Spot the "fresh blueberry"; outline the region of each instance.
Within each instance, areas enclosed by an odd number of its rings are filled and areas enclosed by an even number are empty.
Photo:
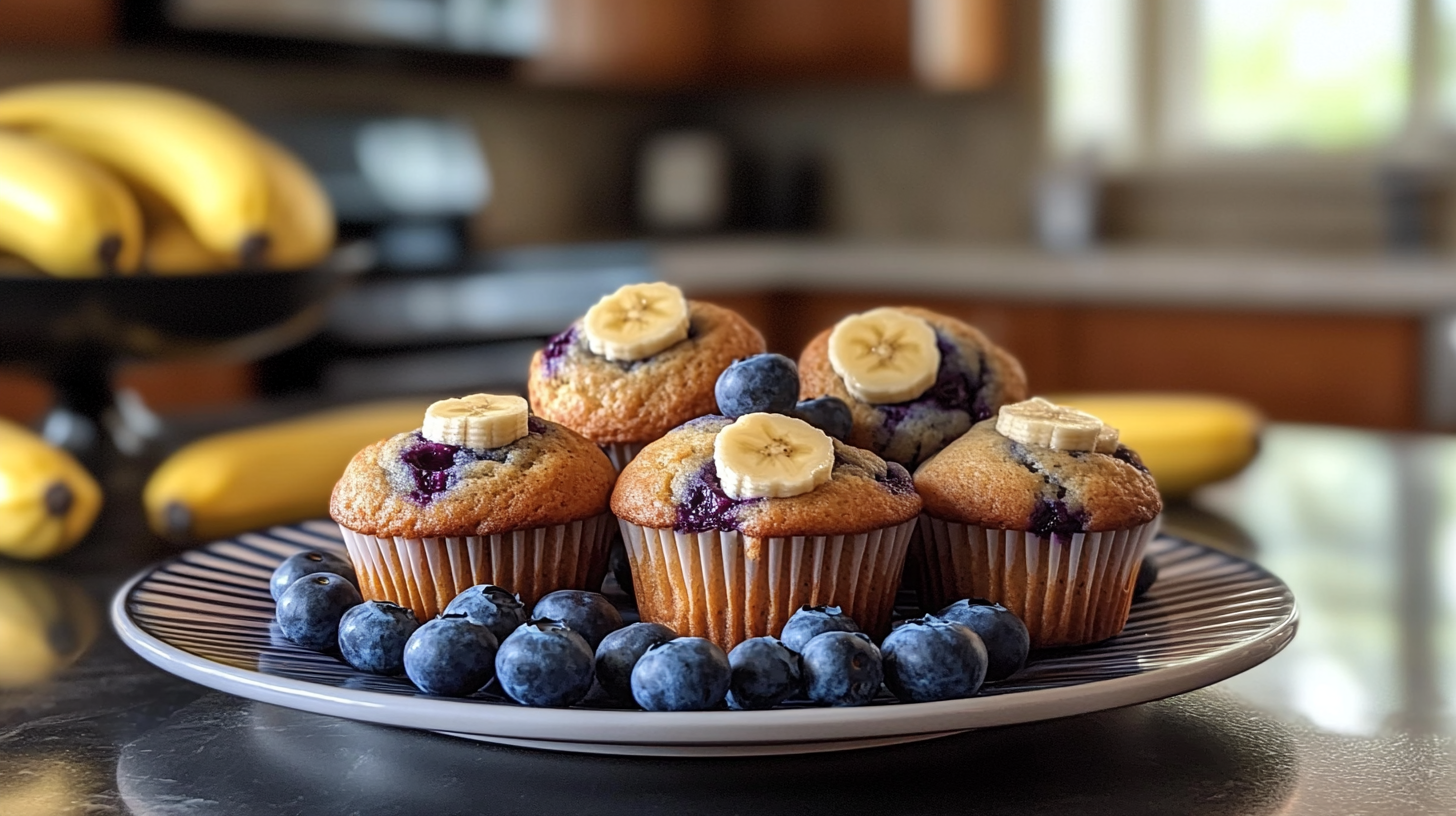
[[[462,614],[445,616],[428,621],[420,626],[408,640],[403,657],[405,673],[414,684],[427,694],[443,696],[465,696],[477,691],[489,682],[494,672],[498,641],[488,627]]]
[[[720,412],[733,419],[754,412],[787,413],[795,407],[799,391],[799,377],[797,367],[793,360],[778,354],[758,354],[733,362],[720,375],[715,386],[715,396]]]
[[[831,396],[825,396],[799,402],[788,414],[802,420],[819,429],[828,435],[841,441],[846,441],[852,429],[853,419],[850,407],[841,399]]]
[[[358,670],[382,675],[397,675],[404,672],[403,656],[407,641],[420,625],[412,610],[384,601],[366,601],[346,611],[339,622],[338,645],[342,656],[349,665]]]
[[[619,612],[605,597],[598,593],[578,590],[560,590],[548,594],[540,599],[532,610],[531,618],[558,620],[584,638],[591,650],[595,650],[606,635],[625,626]]]
[[[506,590],[490,584],[481,584],[462,591],[444,608],[443,615],[464,614],[488,627],[499,642],[503,642],[515,629],[527,620],[527,613],[518,597]]]
[[[979,636],[962,624],[935,618],[921,618],[910,621],[890,633],[881,644],[885,684],[902,702],[928,702],[972,697],[980,688],[986,675],[987,651]]]
[[[884,677],[881,653],[866,634],[858,632],[830,631],[816,636],[808,642],[801,654],[803,684],[805,695],[816,704],[835,706],[858,706],[869,702],[877,693]]]
[[[730,688],[731,670],[728,658],[716,644],[704,638],[682,637],[649,648],[638,661],[631,674],[631,687],[633,698],[644,709],[650,711],[695,711],[715,708],[723,702]]]
[[[856,632],[860,631],[858,625],[837,606],[803,606],[792,615],[783,628],[779,640],[790,650],[801,653],[809,640],[822,633],[833,631]]]
[[[670,628],[657,623],[640,622],[632,624],[608,634],[596,649],[595,660],[595,670],[597,679],[603,689],[611,698],[625,702],[632,701],[631,678],[632,671],[638,661],[650,647],[672,640],[677,636]]]
[[[523,705],[538,707],[563,707],[577,703],[591,691],[594,677],[594,657],[591,648],[583,637],[560,620],[532,619],[521,626],[506,639],[495,657],[497,678],[504,692]]]
[[[1014,674],[1024,666],[1030,647],[1029,632],[1019,617],[1002,605],[983,599],[962,599],[942,609],[934,617],[965,625],[980,637],[986,650],[988,663],[985,680],[989,682],[1002,680]]]
[[[731,671],[731,682],[727,700],[731,708],[744,710],[772,708],[797,693],[801,685],[800,657],[773,637],[757,637],[740,642],[727,655]]]
[[[270,591],[275,602],[280,600],[287,587],[303,575],[325,572],[342,576],[357,588],[358,580],[355,570],[349,562],[331,553],[314,550],[294,554],[286,559],[274,570],[270,582]]]
[[[1137,575],[1133,592],[1133,597],[1138,598],[1145,594],[1158,579],[1159,571],[1158,567],[1151,555],[1144,555],[1141,562]]]
[[[284,636],[299,646],[316,651],[323,651],[336,647],[340,620],[348,609],[362,603],[362,598],[354,585],[338,574],[320,572],[310,574],[299,580],[294,580],[283,593],[277,605],[276,621]]]

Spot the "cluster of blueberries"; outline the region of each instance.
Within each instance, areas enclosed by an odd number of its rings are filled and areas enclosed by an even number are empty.
[[[715,385],[715,396],[719,409],[724,416],[735,419],[744,415],[758,412],[783,414],[800,419],[838,440],[846,441],[851,431],[853,421],[850,407],[841,399],[829,395],[799,402],[800,383],[797,364],[785,355],[765,353],[755,355],[733,362],[720,375]]]
[[[863,705],[878,695],[882,684],[904,703],[972,697],[984,682],[1005,679],[1023,667],[1030,647],[1025,625],[1000,604],[964,599],[931,616],[900,622],[878,646],[838,607],[802,607],[787,621],[780,638],[754,637],[725,652],[706,638],[678,637],[669,627],[654,623],[625,624],[617,610],[601,594],[567,589],[547,594],[528,614],[518,597],[499,587],[483,584],[462,592],[434,619],[420,624],[411,610],[388,602],[362,601],[351,565],[330,553],[311,551],[292,555],[275,570],[270,587],[277,603],[276,622],[283,635],[305,649],[337,652],[351,666],[363,672],[405,676],[425,693],[444,696],[469,696],[494,680],[506,695],[526,706],[561,707],[605,696],[604,703],[635,704],[650,711],[771,708],[795,697],[829,707]]]

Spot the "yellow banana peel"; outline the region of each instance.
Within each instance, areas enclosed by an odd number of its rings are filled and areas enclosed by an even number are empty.
[[[0,126],[74,151],[113,171],[140,195],[165,202],[167,217],[157,220],[157,207],[150,207],[148,231],[159,245],[148,252],[149,267],[158,274],[201,273],[242,268],[296,269],[311,266],[326,257],[335,239],[335,217],[321,185],[295,157],[225,110],[205,100],[163,87],[136,83],[95,81],[42,83],[0,91]],[[5,188],[4,148],[0,144],[0,206]],[[134,245],[127,257],[133,270],[141,250]],[[72,208],[65,217],[79,219],[79,210]]]
[[[1127,394],[1064,394],[1048,397],[1055,402],[1089,412],[1120,431],[1120,441],[1136,451],[1157,482],[1160,491],[1168,498],[1184,497],[1199,486],[1233,476],[1245,467],[1255,456],[1264,419],[1254,407],[1235,399],[1209,395],[1165,393],[1131,393]]]
[[[0,419],[0,554],[20,559],[33,560],[51,557],[70,549],[82,539],[94,523],[102,504],[102,491],[93,477],[69,454],[47,443],[24,427]]]
[[[324,411],[289,420],[211,436],[185,446],[163,462],[149,478],[142,496],[151,530],[172,540],[216,539],[253,529],[326,515],[333,486],[354,454],[364,447],[385,437],[418,428],[429,401],[406,400],[374,403]]]
[[[48,274],[64,277],[95,277],[111,273],[132,273],[137,269],[142,243],[142,219],[137,203],[123,182],[101,165],[69,149],[24,135],[0,130],[0,249],[18,256]]]

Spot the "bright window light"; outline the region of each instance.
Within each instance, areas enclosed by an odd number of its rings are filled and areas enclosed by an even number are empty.
[[[1409,3],[1388,0],[1199,0],[1197,19],[1198,82],[1197,131],[1206,146],[1239,150],[1282,147],[1338,149],[1372,144],[1395,134],[1403,123],[1407,108],[1411,31]]]
[[[1137,50],[1134,34],[1133,0],[1049,0],[1046,39],[1050,105],[1050,139],[1053,150],[1063,155],[1093,153],[1103,157],[1118,157],[1133,148],[1136,118],[1134,114],[1134,69]]]

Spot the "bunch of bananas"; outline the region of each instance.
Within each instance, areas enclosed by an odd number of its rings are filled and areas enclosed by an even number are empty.
[[[294,156],[226,111],[200,99],[161,87],[117,82],[60,82],[13,88],[0,93],[0,252],[18,257],[29,266],[58,277],[85,277],[146,271],[160,275],[195,274],[250,268],[298,269],[317,263],[331,250],[336,232],[333,211],[320,185]]]

